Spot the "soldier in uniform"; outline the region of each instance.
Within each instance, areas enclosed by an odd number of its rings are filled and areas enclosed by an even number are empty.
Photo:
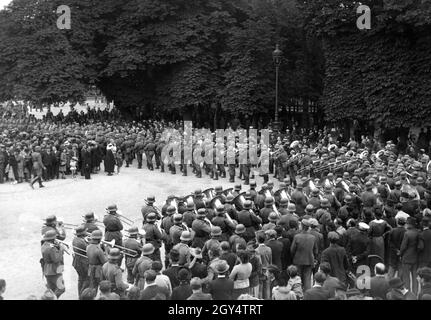
[[[169,232],[170,241],[173,247],[181,241],[180,239],[182,232],[187,230],[186,226],[183,223],[183,217],[180,213],[175,213],[173,216],[173,220],[174,224],[170,227]]]
[[[156,160],[156,169],[158,169],[160,165],[160,168],[162,173],[165,172],[164,165],[164,159],[162,159],[162,152],[166,144],[165,141],[161,140],[156,144],[155,158]]]
[[[142,255],[136,262],[133,268],[132,273],[135,278],[135,284],[139,289],[141,292],[144,288],[145,284],[145,280],[144,275],[145,271],[150,270],[152,265],[153,260],[151,258],[155,250],[154,246],[150,243],[146,243],[142,248]]]
[[[126,255],[125,259],[125,263],[127,271],[127,282],[131,284],[135,283],[134,282],[134,277],[132,272],[133,270],[134,265],[141,255],[142,249],[142,241],[138,241],[138,237],[139,233],[137,227],[133,227],[128,230],[128,238],[124,243],[124,247],[130,250],[134,250],[138,253],[134,256],[130,255],[131,254]]]
[[[145,239],[146,237],[146,243],[151,243],[154,247],[155,248],[154,253],[154,257],[161,262],[160,249],[162,242],[165,238],[165,234],[157,227],[156,223],[157,217],[155,213],[149,213],[146,217],[146,219],[144,223],[143,228],[146,234]]]
[[[87,231],[87,232],[91,234],[94,231],[99,229],[95,223],[95,217],[93,212],[87,212],[84,217],[85,221],[83,225],[83,226]]]
[[[40,146],[35,146],[35,151],[31,153],[31,158],[33,165],[34,178],[32,180],[31,178],[30,187],[34,189],[33,185],[36,181],[39,183],[39,187],[42,188],[45,186],[42,183],[42,176],[43,170],[47,170],[42,161],[41,150]]]
[[[140,137],[135,143],[134,149],[135,151],[138,163],[138,169],[141,169],[142,167],[143,158],[144,148],[144,144],[142,139]],[[157,164],[157,159],[158,157],[156,155],[156,162]],[[158,170],[158,167],[157,168]]]
[[[86,253],[88,258],[89,267],[88,270],[89,282],[89,286],[97,291],[100,282],[102,277],[102,268],[103,264],[107,261],[105,254],[100,244],[100,242],[103,236],[101,230],[96,230],[91,233],[90,242],[86,249]]]
[[[64,264],[63,255],[64,249],[61,244],[54,244],[57,237],[57,234],[55,230],[48,230],[44,235],[42,239],[43,243],[41,247],[42,256],[41,263],[43,271],[43,275],[45,276],[47,283],[47,287],[54,292],[58,299],[65,291],[64,283],[62,274],[64,270]]]
[[[87,230],[84,226],[80,226],[75,229],[75,236],[72,242],[73,250],[74,252],[72,265],[75,269],[78,275],[78,296],[81,296],[82,291],[89,286],[89,278],[88,273],[89,265],[88,258],[86,255],[87,241],[84,239],[87,235]]]
[[[249,191],[251,195],[252,199],[251,199],[254,203],[256,200],[257,194],[258,194],[256,190],[257,185],[255,180],[251,180],[250,183],[250,187]]]
[[[195,236],[193,240],[192,246],[202,248],[204,244],[209,238],[211,231],[210,223],[208,222],[206,217],[207,213],[206,209],[204,208],[199,208],[197,214],[197,218],[193,221],[192,225],[192,229],[195,233]]]
[[[238,213],[238,223],[243,225],[246,229],[246,231],[244,235],[243,236],[244,238],[247,242],[255,238],[255,231],[261,229],[262,219],[255,214],[251,209],[252,204],[250,200],[246,200],[243,205],[244,205],[244,209]]]
[[[182,216],[183,221],[187,226],[189,228],[193,227],[192,226],[193,221],[196,219],[196,215],[195,210],[194,212],[195,207],[194,203],[190,202],[191,203],[187,203],[187,209],[183,214],[183,218]]]
[[[110,205],[106,210],[108,211],[108,215],[105,216],[103,222],[105,226],[105,241],[109,242],[113,240],[115,240],[115,244],[121,246],[122,246],[122,235],[121,230],[123,230],[123,226],[117,214],[118,207],[114,204],[114,205]]]
[[[226,200],[226,195],[224,195],[222,186],[216,186],[214,189],[215,193],[215,197],[219,197],[222,204],[225,204]]]
[[[110,281],[111,285],[111,292],[118,294],[120,298],[124,298],[126,294],[126,291],[130,286],[123,282],[122,277],[122,271],[117,262],[121,259],[121,251],[117,248],[112,248],[108,255],[108,261],[103,265],[102,270],[102,280],[106,280]]]
[[[228,161],[228,166],[229,182],[231,183],[235,182],[235,174],[237,158],[237,155],[234,144],[233,143],[229,143],[227,147],[227,151]],[[235,161],[232,160],[235,159]]]
[[[239,195],[241,191],[241,184],[235,184],[234,189],[234,191],[232,193],[233,196],[235,197]]]
[[[226,201],[224,205],[225,205],[225,210],[229,215],[232,219],[237,220],[237,210],[235,206],[232,202],[233,202],[234,198],[230,193],[227,197],[226,195]]]
[[[161,217],[159,212],[154,205],[155,201],[155,197],[153,196],[148,196],[146,200],[147,200],[147,204],[143,207],[142,206],[141,212],[144,220],[145,222],[146,216],[150,213],[156,213],[158,219],[159,219],[163,218]],[[163,214],[163,210],[162,208],[162,212]]]
[[[45,220],[45,224],[42,226],[41,233],[43,235],[48,231],[52,230],[56,232],[56,239],[61,240],[63,240],[62,241],[66,239],[66,234],[65,230],[62,226],[62,222],[58,222],[56,216],[54,215],[49,215]]]
[[[170,235],[169,234],[171,228],[174,224],[173,215],[175,214],[176,210],[174,206],[168,206],[167,211],[167,216],[162,219],[161,226],[162,229],[166,235]],[[169,256],[169,253],[173,246],[170,236],[166,236],[164,239],[165,247],[165,259],[166,266],[169,262],[168,260]]]
[[[269,222],[268,218],[270,214],[270,213],[274,211],[273,209],[274,199],[271,197],[266,197],[265,200],[265,207],[259,210],[259,216],[262,220],[262,224],[266,224]]]
[[[147,143],[144,148],[144,151],[146,155],[147,162],[147,166],[150,171],[154,170],[153,163],[153,158],[155,154],[157,148],[155,144],[151,138]]]
[[[216,226],[220,227],[221,231],[220,240],[223,241],[227,241],[232,233],[236,226],[236,223],[232,220],[231,216],[229,219],[226,215],[225,208],[224,206],[220,206],[216,208],[217,214],[211,221],[213,226]]]

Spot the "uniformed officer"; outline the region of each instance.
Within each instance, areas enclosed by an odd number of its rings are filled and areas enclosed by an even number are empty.
[[[133,227],[128,230],[128,238],[124,242],[124,247],[128,249],[129,252],[136,251],[137,255],[127,254],[125,258],[125,263],[127,271],[127,282],[133,285],[134,281],[134,277],[132,272],[135,264],[141,255],[142,249],[142,240],[138,241],[139,232],[137,227]]]
[[[54,244],[57,237],[57,234],[55,230],[48,230],[44,235],[42,239],[43,243],[41,247],[42,256],[41,263],[43,271],[43,275],[45,276],[47,283],[47,287],[53,291],[58,299],[65,291],[64,282],[62,274],[64,270],[64,265],[63,254],[64,250],[63,245],[59,244]]]
[[[246,229],[246,231],[243,236],[244,238],[247,242],[255,238],[255,231],[261,229],[262,219],[255,214],[251,209],[252,204],[251,201],[247,200],[243,203],[244,209],[238,213],[238,223],[244,225]]]
[[[154,170],[153,163],[153,158],[155,154],[157,148],[153,140],[151,138],[147,143],[144,148],[144,151],[146,155],[147,162],[147,166],[150,171]]]
[[[144,223],[143,228],[145,232],[146,243],[151,243],[154,247],[155,248],[154,255],[155,259],[161,261],[160,250],[159,250],[162,244],[162,241],[166,238],[165,233],[162,233],[162,229],[161,231],[156,224],[157,217],[155,213],[149,213],[146,217],[146,219]]]
[[[183,223],[183,215],[179,214],[180,213],[175,213],[173,216],[173,220],[174,224],[169,230],[169,235],[172,246],[174,246],[180,242],[180,238],[183,231],[188,230],[187,226]]]
[[[121,246],[122,246],[122,235],[121,230],[123,230],[123,226],[121,222],[121,221],[117,215],[117,210],[118,210],[117,206],[115,204],[111,205],[106,209],[108,213],[104,218],[103,222],[105,226],[105,241],[110,242],[111,240],[115,240],[115,244]]]
[[[216,208],[217,214],[211,221],[213,226],[217,226],[220,227],[221,233],[220,237],[220,241],[228,241],[229,238],[235,228],[237,224],[235,221],[233,221],[231,217],[227,217],[226,213],[225,208],[224,206],[220,206]]]
[[[89,286],[97,291],[100,282],[102,277],[102,268],[103,264],[107,261],[105,254],[101,247],[100,242],[103,236],[101,230],[96,230],[91,233],[90,242],[86,249],[86,253],[88,258],[89,267],[88,271],[89,281]]]
[[[132,273],[135,278],[135,286],[137,286],[140,290],[144,290],[145,280],[144,275],[145,271],[150,270],[152,265],[153,259],[152,261],[152,256],[155,250],[154,246],[150,243],[146,243],[142,248],[142,257],[139,258],[136,262],[133,268]]]
[[[271,197],[266,197],[264,203],[265,203],[265,207],[259,210],[259,216],[262,220],[262,224],[266,224],[269,222],[268,218],[270,214],[270,213],[274,211],[273,209],[274,199]]]
[[[75,236],[72,242],[73,250],[74,252],[72,265],[75,269],[78,275],[78,296],[81,296],[82,291],[89,286],[89,278],[88,273],[89,265],[88,258],[86,255],[86,249],[88,244],[85,238],[88,235],[87,230],[84,226],[80,226],[75,229]]]
[[[99,229],[95,223],[95,217],[93,212],[87,212],[84,217],[85,221],[83,225],[83,226],[87,231],[87,232],[91,234],[94,231]]]
[[[47,232],[53,230],[56,232],[56,239],[64,241],[66,237],[66,233],[65,230],[62,226],[62,221],[60,224],[57,220],[57,217],[54,215],[50,215],[45,219],[45,223],[42,227],[41,234],[43,235]]]
[[[126,291],[130,286],[123,282],[122,277],[122,271],[118,264],[118,260],[121,259],[121,251],[117,248],[112,248],[108,255],[108,261],[103,265],[102,270],[102,280],[106,280],[110,281],[111,285],[111,292],[118,294],[120,298],[124,298],[126,294]]]
[[[193,240],[192,246],[202,248],[206,240],[208,240],[211,232],[211,229],[209,221],[207,221],[207,212],[205,208],[199,208],[197,214],[197,218],[193,221],[192,225],[192,229],[195,233],[195,236]]]

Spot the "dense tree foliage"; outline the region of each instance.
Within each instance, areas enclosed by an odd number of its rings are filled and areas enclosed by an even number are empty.
[[[8,8],[0,13],[0,100],[13,98],[27,100],[36,103],[50,103],[70,100],[75,101],[82,100],[89,85],[95,85],[125,111],[133,112],[136,107],[146,106],[148,111],[168,112],[175,111],[200,110],[209,115],[224,109],[224,114],[239,116],[259,114],[273,114],[275,73],[271,54],[277,41],[284,52],[284,59],[280,72],[280,105],[293,97],[317,98],[322,90],[322,62],[316,41],[311,37],[307,38],[300,22],[301,16],[296,6],[296,1],[246,0],[117,0],[69,0],[67,4],[72,12],[72,30],[60,30],[56,28],[56,8],[65,2],[46,0],[14,0]]]
[[[406,0],[360,1],[370,7],[372,16],[371,30],[359,30],[356,26],[356,8],[360,5],[357,1],[323,0],[302,1],[305,24],[308,32],[321,37],[326,62],[325,69],[323,100],[327,118],[331,120],[361,119],[374,121],[377,126],[385,128],[420,126],[426,125],[431,119],[431,32],[431,1]]]

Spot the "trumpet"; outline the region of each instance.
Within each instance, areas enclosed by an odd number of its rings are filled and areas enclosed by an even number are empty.
[[[86,254],[82,254],[78,252],[75,251],[75,249],[78,250],[83,251],[83,249],[75,246],[74,247],[71,243],[70,245],[63,241],[59,240],[55,240],[55,242],[59,242],[58,243],[63,245],[69,249],[71,246],[74,249],[73,254],[73,255],[77,255],[88,259],[87,255]],[[64,252],[68,252],[66,253],[71,254],[67,251]]]
[[[127,256],[133,257],[137,257],[138,256],[138,252],[134,250],[123,247],[115,244],[115,239],[113,239],[113,240],[109,242],[104,240],[101,240],[101,244],[102,243],[111,247],[112,248],[117,248],[121,250]]]

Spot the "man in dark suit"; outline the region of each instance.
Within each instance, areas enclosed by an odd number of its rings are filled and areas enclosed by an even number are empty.
[[[397,227],[392,229],[389,234],[389,265],[390,263],[388,274],[389,278],[393,278],[398,270],[398,277],[400,277],[402,272],[401,267],[400,253],[400,249],[403,238],[406,231],[405,226],[406,220],[402,215],[397,214],[396,219]]]
[[[213,280],[209,283],[209,292],[212,296],[214,300],[232,300],[232,297],[234,285],[234,280],[229,279],[228,275],[229,271],[229,266],[225,260],[221,260],[217,265],[215,270],[217,274],[217,279]]]
[[[293,264],[297,267],[302,280],[303,286],[305,291],[311,287],[311,276],[315,261],[315,257],[317,257],[318,249],[318,245],[315,236],[308,232],[310,225],[308,219],[302,219],[302,231],[294,236],[293,241],[291,247],[291,254],[293,258]]]
[[[267,235],[268,239],[266,243],[266,244],[270,249],[271,247],[272,257],[272,264],[276,265],[281,271],[282,269],[282,263],[281,258],[283,250],[283,244],[281,241],[277,240],[277,232],[274,230],[268,230],[264,233]]]
[[[431,269],[431,231],[429,227],[429,218],[425,216],[422,220],[422,225],[423,229],[420,233],[419,238],[419,250],[420,248],[419,255],[419,267],[430,267]]]
[[[339,238],[340,238],[338,233],[332,231],[328,233],[328,238],[330,242],[330,246],[322,252],[321,262],[328,262],[331,266],[331,276],[338,278],[342,283],[346,283],[346,272],[348,269],[348,261],[346,252],[344,248],[338,244]]]
[[[419,233],[415,226],[416,226],[416,219],[412,217],[408,217],[406,225],[406,231],[403,238],[400,249],[400,253],[402,266],[402,279],[406,286],[409,291],[410,289],[410,273],[412,276],[412,290],[413,294],[417,294],[418,285],[417,280],[417,273],[418,253]]]
[[[202,288],[202,280],[199,278],[195,277],[191,279],[190,285],[192,289],[193,293],[192,294],[187,300],[212,300],[212,298],[211,294],[207,293],[203,293]]]
[[[304,300],[329,300],[330,298],[330,293],[327,289],[323,288],[323,285],[326,279],[326,277],[323,273],[319,272],[317,272],[314,277],[315,281],[315,283],[313,287],[305,291],[304,296]]]
[[[141,291],[139,300],[156,300],[154,299],[169,300],[170,298],[169,293],[167,288],[158,286],[155,281],[157,275],[155,271],[153,270],[148,270],[144,272],[145,282],[145,288]]]
[[[84,145],[82,148],[81,154],[82,168],[82,175],[86,176],[85,177],[85,179],[91,179],[90,175],[92,170],[92,164],[91,153],[88,146]]]
[[[335,297],[335,293],[337,288],[341,284],[340,280],[335,277],[330,276],[331,272],[331,265],[327,262],[323,262],[319,265],[319,269],[318,271],[322,273],[326,276],[326,280],[323,284],[323,288],[328,290],[330,293],[330,297],[333,298]]]
[[[386,300],[386,296],[389,291],[390,288],[388,280],[386,279],[385,272],[385,265],[382,263],[377,263],[375,266],[375,273],[376,275],[370,279],[370,296],[374,298],[380,298],[384,300]]]

